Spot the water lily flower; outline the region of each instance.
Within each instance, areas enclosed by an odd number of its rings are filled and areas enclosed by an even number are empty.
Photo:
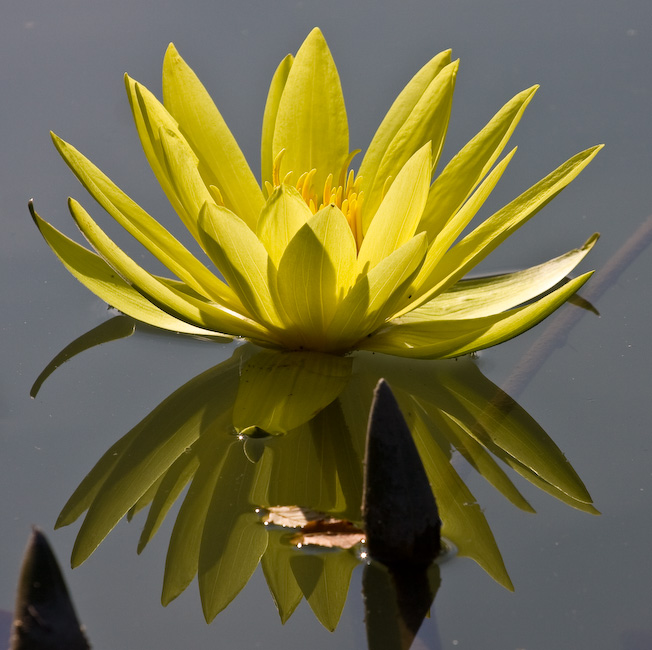
[[[42,235],[70,272],[106,302],[126,314],[157,327],[188,334],[243,337],[267,347],[341,354],[359,349],[420,358],[451,357],[495,345],[530,328],[566,301],[590,277],[590,272],[557,287],[595,244],[595,235],[581,247],[533,268],[505,275],[479,279],[463,279],[469,271],[572,181],[597,153],[599,146],[580,152],[465,235],[461,236],[504,172],[516,149],[499,158],[537,87],[526,89],[505,104],[479,133],[432,179],[446,136],[458,64],[447,50],[437,55],[416,73],[394,102],[372,140],[356,174],[350,167],[356,152],[350,152],[347,117],[338,73],[322,32],[314,28],[295,55],[287,55],[273,75],[263,117],[261,154],[262,176],[259,183],[206,89],[171,44],[163,64],[163,103],[139,83],[125,76],[127,92],[144,152],[168,199],[210,263],[200,260],[76,149],[53,134],[54,145],[92,197],[176,277],[154,276],[121,250],[75,199],[69,199],[70,213],[96,253],[70,240],[30,209]]]

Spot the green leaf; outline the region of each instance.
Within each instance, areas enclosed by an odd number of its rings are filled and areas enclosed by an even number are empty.
[[[422,68],[398,97],[377,131],[361,164],[359,172],[365,197],[363,208],[363,229],[365,233],[381,201],[383,188],[388,179],[394,179],[411,156],[428,142],[432,143],[432,169],[436,165],[443,147],[448,126],[459,60],[450,64],[450,50],[438,55]]]
[[[263,189],[267,183],[273,184],[273,165],[274,161],[273,140],[279,105],[294,58],[293,54],[288,54],[280,63],[273,76],[268,93],[263,118],[261,144],[261,166],[262,172],[261,179]]]
[[[288,75],[278,107],[274,130],[272,158],[285,148],[280,170],[281,180],[289,172],[294,172],[294,182],[305,172],[317,169],[313,182],[319,194],[329,173],[337,180],[349,155],[349,138],[347,117],[338,72],[321,30],[314,28],[298,51]]]
[[[223,195],[226,207],[238,214],[250,227],[254,228],[264,201],[263,195],[249,166],[237,143],[205,88],[171,43],[165,55],[163,70],[163,95],[165,107],[178,122],[180,131],[190,144],[202,163],[200,168],[206,185],[216,185]]]

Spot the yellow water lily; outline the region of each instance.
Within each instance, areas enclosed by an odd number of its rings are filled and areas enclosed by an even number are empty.
[[[163,64],[163,102],[127,75],[126,89],[145,154],[168,199],[210,262],[207,266],[129,197],[77,150],[53,134],[55,146],[92,197],[176,277],[172,279],[153,275],[127,256],[73,198],[69,200],[70,213],[96,253],[67,238],[30,209],[42,235],[72,274],[114,308],[151,325],[186,334],[240,336],[269,347],[340,354],[359,349],[423,358],[451,357],[494,345],[529,329],[568,299],[590,277],[588,272],[554,290],[593,246],[596,235],[582,246],[544,264],[508,275],[468,280],[462,277],[574,179],[601,147],[580,152],[462,237],[463,232],[489,195],[515,153],[514,149],[498,160],[537,87],[524,90],[507,103],[432,181],[447,131],[458,64],[447,50],[437,55],[414,76],[394,102],[372,140],[357,173],[349,169],[356,152],[350,152],[347,117],[338,72],[322,33],[314,28],[295,55],[287,55],[273,76],[263,116],[260,185],[206,89],[171,44]]]

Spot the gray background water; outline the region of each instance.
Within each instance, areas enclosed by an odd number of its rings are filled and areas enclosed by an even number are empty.
[[[48,360],[71,340],[107,317],[104,306],[71,278],[45,246],[28,217],[26,203],[33,196],[42,215],[72,234],[65,201],[69,193],[93,207],[49,142],[49,128],[73,143],[165,224],[175,219],[148,169],[136,137],[122,83],[125,70],[158,93],[163,52],[172,40],[208,87],[256,171],[260,124],[268,83],[276,63],[316,25],[322,27],[340,70],[349,114],[352,147],[365,148],[386,109],[407,79],[434,53],[449,47],[462,59],[445,160],[472,136],[505,100],[535,82],[542,86],[513,138],[520,150],[497,190],[492,206],[508,200],[574,153],[602,141],[608,146],[576,182],[495,255],[486,269],[500,270],[531,265],[580,244],[595,230],[603,237],[582,268],[601,268],[651,212],[652,6],[647,0],[493,0],[373,2],[244,0],[240,2],[125,0],[4,0],[0,11],[0,263],[2,319],[0,395],[0,609],[11,609],[19,562],[31,523],[44,527],[65,567],[76,530],[51,531],[61,505],[102,452],[176,387],[230,354],[219,346],[146,333],[88,352],[59,370],[32,402],[29,387]],[[478,479],[469,485],[484,506],[517,591],[507,593],[467,559],[446,563],[434,612],[444,648],[641,650],[652,646],[650,537],[651,533],[652,449],[649,423],[652,355],[650,346],[652,250],[639,257],[597,303],[602,317],[584,317],[519,399],[566,453],[594,496],[601,518],[580,514],[525,485],[522,490],[539,512],[535,517],[518,512]],[[135,553],[139,523],[119,526],[87,564],[66,576],[96,648],[265,647],[360,647],[365,643],[357,572],[338,632],[325,633],[305,605],[282,628],[260,573],[211,627],[203,623],[195,585],[165,610],[158,604],[168,526],[140,559]],[[479,363],[490,378],[501,384],[538,336],[540,329],[484,354]],[[431,647],[432,621],[422,632],[423,647]]]

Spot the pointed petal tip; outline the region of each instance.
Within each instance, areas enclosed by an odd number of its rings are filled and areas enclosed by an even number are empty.
[[[328,49],[327,43],[323,33],[319,27],[314,27],[310,32],[303,42],[300,48],[301,50],[305,47],[310,44],[315,45],[324,46]]]
[[[590,250],[593,247],[600,237],[600,233],[595,232],[589,239],[588,239],[582,247],[582,248],[586,250]]]
[[[183,60],[176,47],[174,43],[170,42],[166,49],[164,56],[163,65],[164,69],[169,65]]]

